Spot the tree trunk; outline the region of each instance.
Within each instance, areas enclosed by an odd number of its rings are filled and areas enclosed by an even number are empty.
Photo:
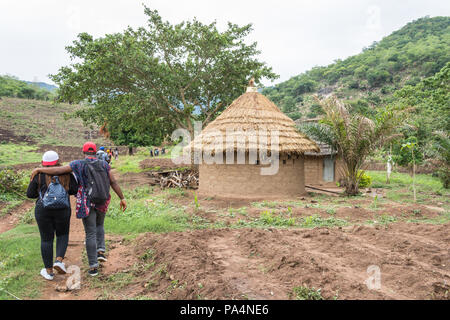
[[[350,196],[354,196],[358,194],[359,192],[359,188],[357,184],[349,181],[346,186],[345,193]]]
[[[129,155],[133,155],[133,147],[130,146],[128,147]]]
[[[353,169],[348,170],[346,181],[345,194],[352,196],[356,195],[359,193],[358,176],[358,170],[355,168],[351,168]]]

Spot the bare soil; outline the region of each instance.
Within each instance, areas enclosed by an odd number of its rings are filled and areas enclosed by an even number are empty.
[[[161,158],[155,157],[153,158],[148,158],[144,160],[142,160],[139,164],[142,169],[153,168],[159,167],[161,171],[162,170],[174,169],[179,168],[185,166],[190,166],[190,162],[183,162],[183,161],[179,164],[174,163],[174,161],[170,158]]]
[[[34,206],[34,202],[32,201],[24,201],[23,203],[18,206],[13,208],[12,210],[0,217],[0,234],[12,229],[18,224],[23,214],[29,210]],[[2,205],[0,202],[0,210],[2,209]]]
[[[450,246],[449,225],[426,225],[397,223],[384,227],[360,226],[347,228],[289,229],[231,229],[203,230],[163,234],[145,234],[135,248],[136,256],[142,255],[148,249],[152,248],[155,266],[152,271],[141,276],[141,283],[154,283],[150,286],[135,289],[134,295],[146,295],[162,299],[291,299],[292,288],[298,286],[321,288],[322,296],[327,299],[449,299],[448,293],[450,281]],[[370,291],[364,282],[370,277],[366,269],[373,264],[381,269],[381,289]],[[160,270],[163,265],[165,272],[153,272]]]

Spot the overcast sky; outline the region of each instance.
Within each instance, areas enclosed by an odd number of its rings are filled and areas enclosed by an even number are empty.
[[[98,38],[107,33],[120,32],[128,26],[136,27],[145,25],[146,17],[143,12],[143,3],[150,7],[158,10],[163,19],[175,23],[195,17],[206,24],[216,20],[222,29],[228,21],[239,24],[253,23],[254,30],[249,37],[249,41],[258,41],[258,47],[262,52],[260,59],[268,63],[280,77],[275,83],[286,80],[317,65],[326,65],[339,58],[344,58],[361,52],[362,48],[400,28],[411,21],[424,16],[450,16],[450,1],[442,0],[390,0],[386,1],[370,0],[271,0],[220,0],[62,0],[0,0],[0,74],[12,74],[24,80],[51,82],[47,74],[56,73],[59,68],[71,62],[64,48],[71,43],[80,32],[87,32]]]

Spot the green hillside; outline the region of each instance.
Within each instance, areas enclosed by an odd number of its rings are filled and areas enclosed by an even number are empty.
[[[45,100],[50,100],[56,87],[43,83],[34,83],[30,82],[22,81],[17,78],[12,76],[5,75],[0,77],[0,97],[12,97],[28,99]]]
[[[393,93],[406,85],[418,85],[422,79],[432,76],[441,70],[450,59],[450,17],[425,17],[409,23],[399,30],[366,48],[359,54],[323,67],[316,67],[275,86],[263,89],[263,93],[276,103],[287,114],[295,120],[300,119],[314,118],[321,113],[321,109],[311,96],[315,94],[324,95],[332,93],[349,103],[355,111],[361,112],[369,116],[373,113],[373,109],[380,105],[392,102],[394,98]]]

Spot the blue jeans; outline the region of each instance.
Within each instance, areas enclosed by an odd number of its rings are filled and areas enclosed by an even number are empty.
[[[105,213],[101,212],[94,208],[90,208],[90,212],[88,217],[82,219],[86,235],[86,250],[89,264],[90,268],[96,268],[100,265],[98,263],[97,256],[98,252],[105,252],[105,238],[104,225]]]

